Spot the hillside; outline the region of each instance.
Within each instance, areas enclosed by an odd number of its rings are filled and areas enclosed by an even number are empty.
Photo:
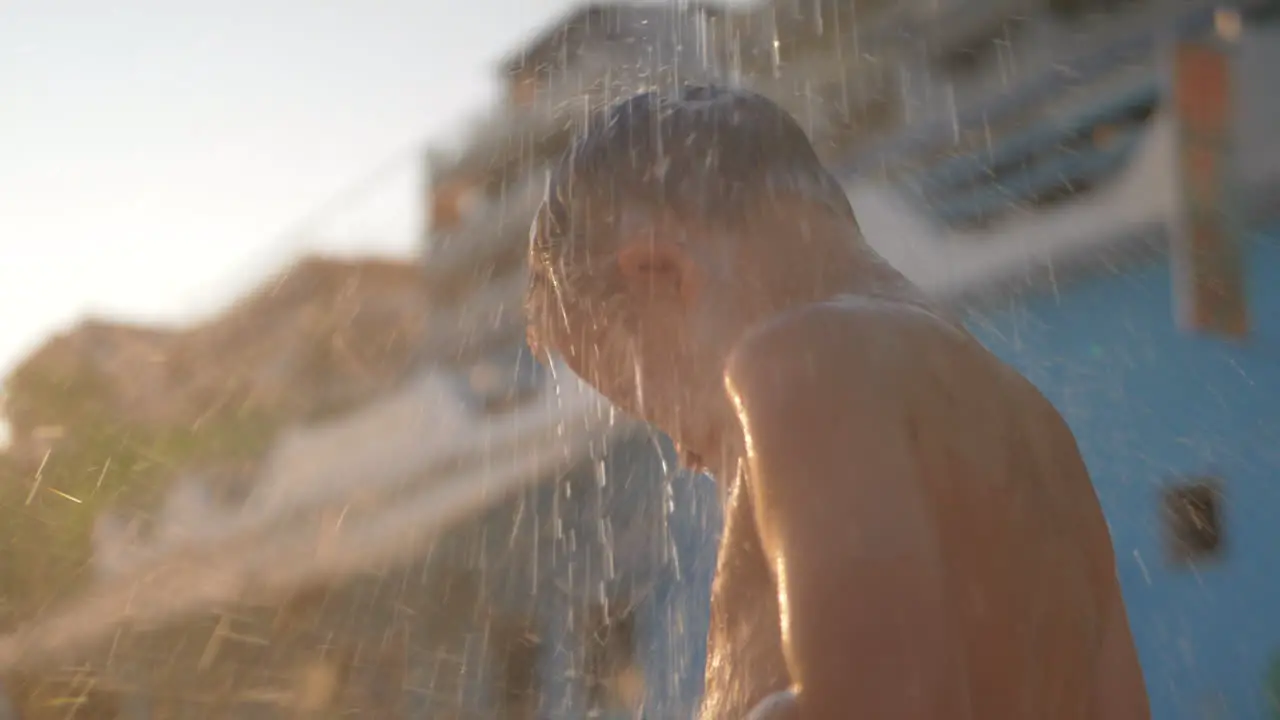
[[[106,506],[147,510],[177,475],[207,469],[232,479],[245,477],[282,426],[329,416],[360,405],[397,383],[410,369],[423,332],[427,306],[420,267],[412,262],[307,258],[209,321],[184,329],[162,329],[91,319],[53,338],[23,361],[6,380],[6,411],[12,427],[12,447],[0,460],[0,542],[0,628],[35,611],[75,585],[87,562],[92,521]]]

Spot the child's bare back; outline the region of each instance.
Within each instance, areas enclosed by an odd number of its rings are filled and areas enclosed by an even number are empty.
[[[764,546],[792,546],[778,555],[848,555],[850,565],[887,553],[889,565],[850,579],[918,586],[925,597],[904,601],[904,593],[877,594],[815,570],[811,588],[789,588],[804,608],[831,602],[830,623],[814,626],[808,640],[825,668],[815,669],[815,681],[866,686],[858,695],[869,696],[894,685],[909,693],[916,671],[920,703],[907,715],[897,703],[883,711],[896,717],[1073,718],[1096,720],[1144,717],[1145,695],[1115,577],[1108,533],[1073,437],[1046,399],[961,330],[923,309],[900,303],[851,298],[801,308],[749,335],[732,357],[728,379],[750,433],[777,439],[748,452],[748,472],[788,476],[782,484],[760,477],[744,480],[740,487],[767,486],[764,512],[739,499],[759,520],[734,522],[725,540],[723,569],[755,562],[763,572],[721,575],[714,594],[715,627],[705,717],[743,717],[768,689],[785,689],[789,679],[754,678],[732,659],[742,638],[734,636],[732,618],[760,611],[751,605],[771,589]],[[790,471],[799,465],[818,487],[806,492]],[[926,688],[948,689],[929,707]],[[931,655],[922,669],[919,653]],[[913,565],[908,572],[893,559]]]
[[[614,108],[576,147],[556,173],[533,232],[530,304],[532,341],[560,353],[573,368],[616,403],[670,433],[692,465],[711,471],[726,488],[726,524],[712,602],[704,718],[843,718],[847,717],[1097,719],[1147,717],[1145,693],[1114,571],[1109,535],[1073,437],[1046,399],[953,323],[934,313],[906,282],[863,244],[843,194],[821,167],[795,124],[766,100],[741,92],[691,87],[677,100],[642,95]]]

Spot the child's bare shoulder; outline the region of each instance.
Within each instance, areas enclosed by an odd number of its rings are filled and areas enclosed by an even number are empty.
[[[872,385],[882,388],[894,378],[905,378],[922,369],[918,361],[925,357],[957,358],[971,354],[976,342],[955,323],[923,304],[853,296],[793,309],[750,331],[731,353],[726,369],[726,381],[739,392],[768,393],[770,386],[791,394],[808,384]]]

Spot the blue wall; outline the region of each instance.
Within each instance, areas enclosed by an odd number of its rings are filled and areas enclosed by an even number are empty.
[[[1264,684],[1273,654],[1280,650],[1280,438],[1280,231],[1255,238],[1249,249],[1251,310],[1256,331],[1245,343],[1180,333],[1173,320],[1169,270],[1164,258],[1136,271],[1085,279],[1055,294],[1023,299],[1014,306],[975,314],[969,326],[990,348],[1029,377],[1057,406],[1075,431],[1112,529],[1123,588],[1157,720],[1272,717]],[[1167,561],[1162,540],[1160,489],[1178,477],[1210,473],[1225,482],[1224,554],[1221,559],[1191,570],[1173,568]]]
[[[1264,684],[1271,659],[1280,646],[1280,487],[1272,478],[1280,472],[1280,235],[1280,231],[1251,243],[1251,301],[1256,331],[1245,344],[1180,333],[1173,322],[1169,271],[1164,257],[1125,273],[1082,279],[1053,293],[1022,299],[1012,306],[975,313],[969,325],[986,344],[1036,383],[1062,412],[1075,431],[1112,528],[1121,579],[1157,720],[1269,717]],[[491,591],[515,604],[534,599],[545,644],[542,671],[545,713],[574,715],[582,689],[566,679],[582,661],[569,627],[586,603],[603,590],[616,601],[636,603],[639,658],[648,678],[646,718],[688,716],[700,694],[715,540],[720,521],[713,485],[666,470],[651,439],[637,438],[612,449],[600,467],[591,462],[525,497],[525,516],[558,517],[555,531],[541,527],[542,544],[518,540],[506,521],[483,531],[496,542],[463,541],[466,547],[509,545],[512,567],[490,567]],[[1222,559],[1192,570],[1173,568],[1166,560],[1160,516],[1161,489],[1175,479],[1206,473],[1223,479],[1226,491],[1225,550]],[[611,553],[619,574],[610,578],[601,557]],[[627,550],[626,538],[650,538]],[[611,523],[610,539],[602,535],[601,520]]]
[[[590,606],[606,601],[611,609],[631,608],[636,626],[632,656],[645,675],[644,718],[654,719],[692,717],[701,694],[711,585],[721,518],[717,493],[712,481],[676,470],[669,442],[641,433],[616,441],[600,459],[584,461],[558,479],[535,486],[435,543],[428,562],[434,567],[458,569],[478,581],[482,607],[453,620],[465,626],[454,653],[470,653],[472,661],[464,663],[461,702],[445,693],[415,693],[413,717],[431,717],[459,704],[476,717],[497,716],[500,657],[485,649],[495,618],[525,621],[539,639],[536,675],[541,717],[586,718],[585,655],[592,640],[586,624]],[[432,666],[445,643],[426,627],[414,665]]]

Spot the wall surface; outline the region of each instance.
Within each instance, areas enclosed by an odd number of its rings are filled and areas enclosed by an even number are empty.
[[[1280,123],[1280,94],[1275,92],[1275,68],[1280,66],[1280,23],[1274,22],[1269,25],[1251,26],[1246,29],[1236,66],[1238,73],[1234,97],[1238,105],[1239,139],[1236,152],[1236,160],[1244,203],[1253,214],[1274,217],[1279,210],[1274,199],[1280,189],[1280,137],[1274,130]]]
[[[1251,242],[1248,263],[1254,334],[1242,344],[1179,333],[1172,318],[1169,270],[1163,258],[1131,273],[1088,278],[1055,294],[1047,293],[974,315],[969,326],[992,349],[1031,379],[1063,413],[1076,434],[1112,530],[1122,584],[1152,701],[1153,715],[1157,720],[1272,717],[1265,685],[1280,644],[1280,573],[1276,572],[1280,533],[1280,487],[1274,482],[1280,469],[1280,228]],[[1166,555],[1161,514],[1161,489],[1181,479],[1205,474],[1220,479],[1224,488],[1224,550],[1219,558],[1188,570],[1174,567]]]
[[[1280,469],[1280,229],[1249,243],[1250,289],[1255,331],[1242,345],[1179,332],[1174,325],[1167,258],[1153,250],[1150,261],[1122,274],[1097,275],[974,311],[968,325],[985,344],[1031,379],[1062,412],[1076,433],[1112,531],[1121,580],[1157,720],[1269,718],[1268,679],[1280,648],[1280,574],[1271,572],[1280,543],[1280,490],[1272,480]],[[595,500],[594,476],[584,468],[574,482],[577,511],[565,513],[561,533],[576,533],[578,549],[570,551],[561,543],[561,561],[576,558],[537,585],[591,588],[601,579],[577,574],[599,572],[599,556],[628,544],[603,538],[595,530],[601,520],[647,528],[658,544],[641,542],[630,558],[615,557],[620,580],[608,584],[637,600],[638,657],[647,678],[646,717],[684,716],[701,690],[709,586],[720,519],[710,483],[674,478],[666,483],[657,467],[631,464],[645,449],[638,445],[610,464],[611,487]],[[1176,566],[1167,558],[1161,491],[1184,479],[1209,475],[1224,483],[1224,549],[1219,557],[1190,568]],[[565,631],[574,607],[550,604],[542,620]],[[543,708],[557,707],[570,689],[549,677]],[[545,671],[559,676],[568,658],[549,656]]]

